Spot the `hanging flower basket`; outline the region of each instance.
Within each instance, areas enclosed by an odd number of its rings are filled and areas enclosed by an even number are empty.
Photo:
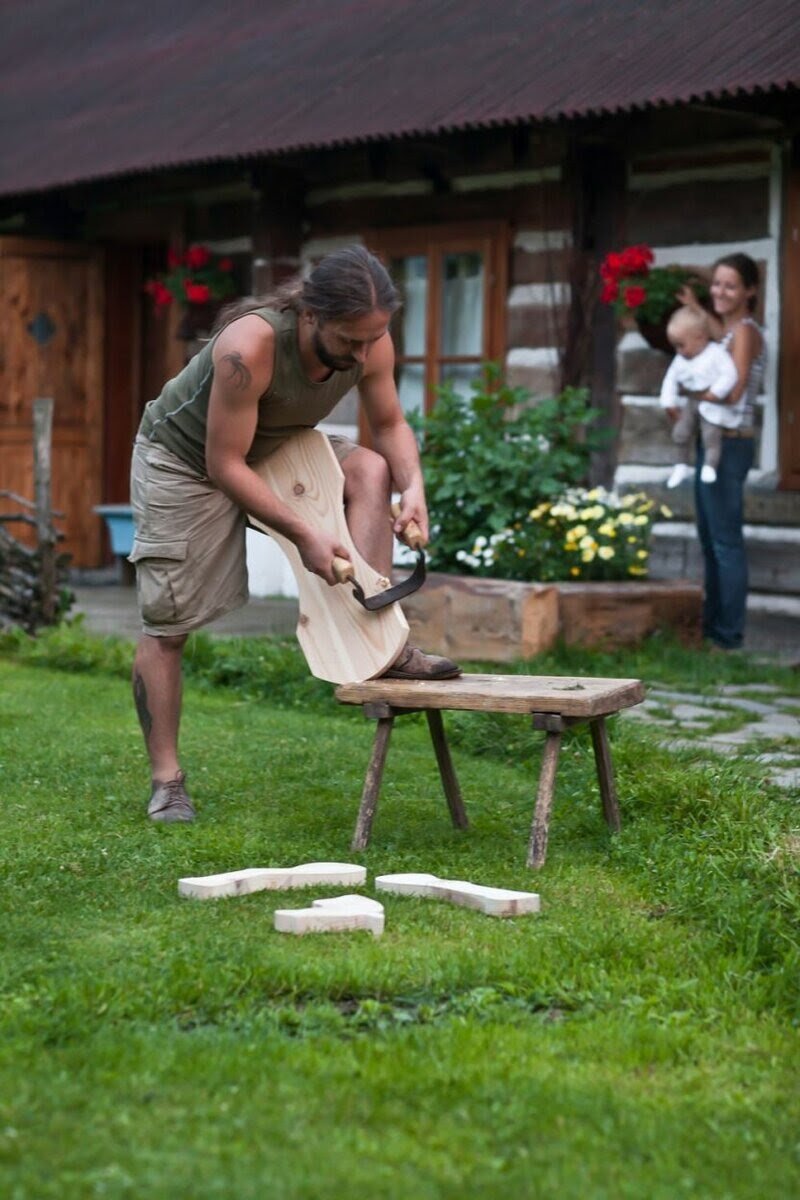
[[[222,305],[237,294],[233,276],[233,264],[230,258],[216,256],[204,245],[192,245],[184,253],[170,248],[167,257],[167,271],[147,281],[144,286],[145,292],[151,297],[156,313],[162,313],[174,302],[182,307],[182,316],[176,336],[180,339],[189,341],[208,334]]]
[[[691,286],[700,303],[707,307],[709,294],[706,282],[690,269],[675,265],[653,268],[654,254],[650,247],[644,244],[627,247],[619,252],[610,252],[601,263],[599,270],[603,285],[600,297],[602,302],[612,305],[619,316],[633,318],[641,334],[650,346],[670,355],[674,353],[666,334],[666,327],[671,316],[681,304],[677,294],[684,286]]]
[[[662,320],[656,322],[635,318],[638,331],[650,347],[672,356],[675,352],[669,341],[666,330],[670,318],[673,312],[677,310],[678,304],[666,313]]]

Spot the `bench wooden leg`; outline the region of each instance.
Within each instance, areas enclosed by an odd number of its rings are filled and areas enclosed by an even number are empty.
[[[609,827],[617,833],[621,827],[621,821],[615,784],[613,766],[604,718],[600,717],[589,721],[604,816]]]
[[[446,738],[442,717],[439,710],[427,709],[426,716],[435,752],[444,791],[453,824],[456,828],[467,829],[469,824]]]
[[[351,850],[364,850],[368,844],[382,779],[388,748],[389,741],[394,722],[394,715],[377,719],[376,732],[371,758],[367,771],[354,835],[351,845]]]
[[[550,815],[553,803],[557,769],[562,737],[561,732],[547,732],[541,766],[527,861],[526,865],[535,869],[544,865],[546,857]]]

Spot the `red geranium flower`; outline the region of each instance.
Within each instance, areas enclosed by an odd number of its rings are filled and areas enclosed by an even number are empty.
[[[184,288],[186,296],[188,302],[194,304],[203,304],[208,302],[211,298],[211,291],[207,284],[198,284],[186,280],[184,284]]]
[[[616,281],[607,281],[604,285],[601,291],[600,298],[601,302],[609,304],[617,299],[619,289]]]
[[[623,297],[625,306],[630,309],[635,309],[645,302],[647,294],[643,287],[634,285],[625,287]]]
[[[654,257],[652,250],[647,245],[635,245],[624,249],[620,255],[622,262],[622,276],[642,274],[647,274]]]
[[[152,280],[145,284],[144,289],[152,298],[156,308],[164,307],[172,303],[172,295],[162,282],[158,280]]]
[[[207,247],[200,245],[193,245],[187,250],[185,258],[186,265],[192,270],[200,270],[210,262],[211,254]]]
[[[614,252],[609,252],[600,267],[600,275],[608,282],[612,282],[618,280],[623,270],[623,260],[622,255]]]
[[[221,259],[220,259],[217,265],[220,270],[226,272],[232,271],[233,267],[233,263],[231,258],[226,257]]]
[[[167,253],[167,265],[171,270],[183,264],[183,255],[177,250],[173,248],[170,248]]]

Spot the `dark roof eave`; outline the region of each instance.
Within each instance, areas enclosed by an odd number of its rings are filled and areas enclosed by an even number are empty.
[[[282,146],[230,154],[219,154],[189,159],[167,159],[147,166],[93,175],[85,175],[19,191],[0,191],[0,199],[10,200],[46,194],[53,191],[128,179],[142,178],[167,170],[185,168],[189,169],[227,162],[250,162],[283,158],[293,154],[339,149],[344,147],[405,140],[421,137],[441,136],[464,131],[542,124],[552,125],[567,124],[598,117],[616,117],[630,113],[753,96],[785,91],[798,86],[798,80],[788,79],[781,82],[693,93],[676,97],[659,97],[638,103],[571,110],[522,116],[413,127],[373,134],[287,144]]]

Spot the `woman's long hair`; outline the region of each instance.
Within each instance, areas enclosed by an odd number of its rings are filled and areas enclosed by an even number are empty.
[[[750,256],[742,252],[737,252],[721,257],[715,261],[712,272],[719,266],[726,266],[737,272],[746,288],[754,288],[757,293],[760,283],[760,277],[757,264]],[[747,298],[748,312],[754,312],[757,306],[757,295],[755,293]]]
[[[392,315],[402,305],[401,297],[383,264],[366,248],[357,243],[332,252],[318,262],[307,277],[299,275],[283,284],[269,294],[257,297],[245,297],[225,306],[220,312],[214,325],[214,333],[238,318],[261,308],[283,311],[291,309],[298,313],[307,310],[314,314],[322,325],[331,320],[353,320],[379,310]]]

